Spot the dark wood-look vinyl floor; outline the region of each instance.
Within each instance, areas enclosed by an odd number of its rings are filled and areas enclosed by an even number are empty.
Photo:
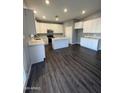
[[[101,54],[99,53],[86,48],[80,47],[80,45],[73,45],[68,48],[59,49],[57,50],[53,50],[51,46],[46,46],[46,57],[45,62],[37,63],[33,65],[32,65],[30,77],[28,81],[26,93],[101,93]]]

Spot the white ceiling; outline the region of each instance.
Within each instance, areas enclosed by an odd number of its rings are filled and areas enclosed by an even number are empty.
[[[71,19],[77,19],[85,17],[91,14],[100,10],[101,10],[101,0],[50,0],[50,5],[46,5],[45,2],[45,0],[24,0],[24,4],[27,8],[32,9],[37,11],[37,14],[35,14],[35,17],[41,20],[47,21],[51,21],[54,22],[55,20],[55,16],[58,15],[59,17],[59,22],[63,22]],[[66,13],[63,12],[64,8],[67,8],[68,10],[68,12]],[[81,11],[84,10],[87,12],[83,15],[81,13]],[[46,19],[45,20],[41,17],[44,16],[46,16]]]

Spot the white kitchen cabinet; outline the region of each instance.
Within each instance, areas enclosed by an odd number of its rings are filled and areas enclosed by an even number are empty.
[[[40,30],[41,28],[40,33],[47,33],[47,28],[48,30],[49,25],[44,23],[39,23],[40,25]]]
[[[86,33],[101,33],[101,18],[98,18],[94,19],[86,21],[83,22],[83,32]]]
[[[44,52],[45,49],[43,45],[36,45],[34,46],[30,46],[29,49],[31,62],[32,64],[44,61],[45,55],[45,50]]]
[[[73,28],[78,29],[83,29],[83,22],[81,20],[80,22],[76,22],[75,25],[75,27]]]
[[[91,33],[92,29],[92,22],[90,21],[87,21],[83,22],[83,32],[86,33]]]
[[[48,24],[48,29],[50,29],[54,31],[54,33],[63,33],[63,25],[59,24]]]
[[[56,23],[55,33],[63,33],[63,32],[64,28],[63,30],[63,25],[57,24]]]
[[[97,51],[97,50],[101,49],[99,43],[100,43],[100,39],[94,38],[86,38],[82,37],[80,41],[80,45],[87,48]]]
[[[33,40],[35,39],[29,41],[29,50],[30,60],[32,64],[40,62],[43,62],[45,57],[45,48],[43,40]]]
[[[46,23],[42,23],[38,22],[36,23],[37,27],[36,25],[37,29],[37,31],[36,29],[37,33],[47,33],[48,28],[49,29],[54,31],[54,33],[63,33],[63,25],[62,24],[58,24]]]
[[[96,31],[95,29],[96,33],[101,33],[101,18],[97,18],[96,21]]]
[[[39,23],[35,21],[36,31],[38,33],[42,32],[41,31],[40,23]]]

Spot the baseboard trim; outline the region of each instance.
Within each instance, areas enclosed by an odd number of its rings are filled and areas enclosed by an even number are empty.
[[[80,42],[74,42],[76,43],[71,43],[72,45],[76,44],[80,44]]]
[[[71,45],[69,46],[77,44],[80,45],[79,43],[72,43],[68,45]]]

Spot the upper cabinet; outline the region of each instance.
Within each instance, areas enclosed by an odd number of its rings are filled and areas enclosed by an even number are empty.
[[[101,33],[101,18],[97,18],[96,21],[96,31],[97,33]]]
[[[83,29],[83,22],[81,20],[80,22],[76,22],[75,25],[75,27],[73,28],[78,29]]]
[[[58,24],[46,23],[42,23],[36,22],[36,32],[39,33],[47,33],[48,28],[49,29],[54,31],[54,33],[63,33],[63,25],[62,24]]]
[[[39,24],[36,20],[35,22],[36,30],[37,33],[40,33],[40,22]]]
[[[59,24],[49,24],[49,29],[53,30],[55,34],[56,33],[63,33],[63,25]]]
[[[94,19],[86,21],[83,22],[83,32],[86,33],[101,33],[101,18],[98,18]]]

